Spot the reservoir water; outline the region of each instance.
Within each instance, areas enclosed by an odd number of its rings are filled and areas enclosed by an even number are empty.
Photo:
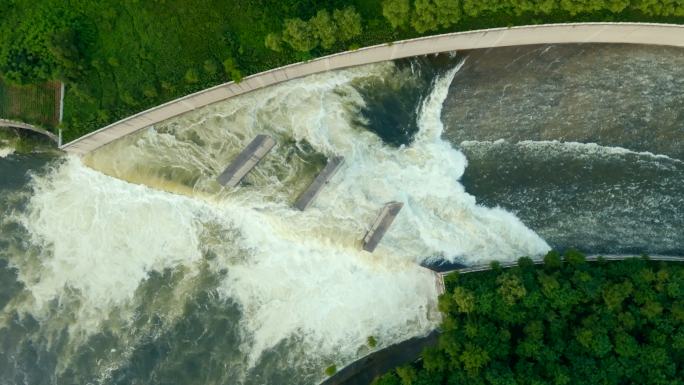
[[[369,352],[366,338],[373,335],[381,347],[431,331],[439,322],[432,273],[418,265],[445,262],[476,264],[573,247],[591,253],[684,254],[684,49],[619,45],[554,45],[478,50],[369,65],[299,79],[205,107],[114,142],[81,159],[44,152],[25,154],[0,141],[0,384],[317,384],[329,364],[340,366]],[[222,188],[215,178],[256,134],[272,135],[278,144],[238,188]],[[405,206],[373,255],[360,251],[360,240],[384,203],[395,199]],[[291,205],[331,156],[344,156],[346,162],[310,208],[301,213]]]

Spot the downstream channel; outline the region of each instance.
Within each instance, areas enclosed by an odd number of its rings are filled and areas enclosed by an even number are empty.
[[[316,384],[324,378],[323,370],[333,362],[339,367],[369,353],[366,338],[373,335],[379,348],[432,331],[439,323],[432,273],[418,264],[480,264],[492,260],[511,261],[523,255],[538,256],[550,249],[574,247],[589,253],[684,254],[684,49],[620,45],[546,45],[460,52],[370,65],[302,78],[214,104],[128,136],[80,159],[43,152],[25,154],[0,141],[0,379],[0,383],[61,384]],[[237,189],[221,187],[215,178],[256,134],[272,135],[278,144]],[[360,240],[383,204],[396,199],[405,205],[386,237],[372,255],[361,251]],[[302,213],[291,206],[331,156],[345,156],[345,163],[309,209]]]

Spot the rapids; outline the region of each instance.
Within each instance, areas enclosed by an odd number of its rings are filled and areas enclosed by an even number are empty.
[[[638,134],[592,142],[553,137],[545,127],[527,127],[519,132],[495,127],[504,123],[526,125],[531,111],[502,104],[486,119],[482,117],[510,86],[525,59],[537,55],[546,67],[573,55],[562,52],[554,59],[543,56],[556,51],[536,47],[524,52],[509,51],[510,68],[485,81],[479,71],[493,67],[483,51],[375,64],[307,77],[230,99],[161,123],[106,146],[81,159],[47,154],[20,154],[3,148],[0,159],[0,307],[0,383],[77,384],[314,384],[322,379],[324,368],[333,363],[339,367],[369,352],[367,337],[374,336],[380,348],[413,336],[425,335],[439,324],[434,275],[419,264],[446,262],[476,264],[544,254],[549,248],[584,247],[590,252],[678,252],[682,249],[684,168],[676,147],[663,138],[679,139],[674,111],[661,107],[670,125],[659,127],[662,138],[642,142]],[[215,177],[257,133],[273,136],[278,143],[238,188],[222,188]],[[373,255],[360,251],[360,240],[383,204],[394,199],[405,206]],[[325,158],[344,155],[345,163],[307,211],[298,212],[291,204],[325,164]],[[662,100],[646,93],[648,101],[679,107],[677,94],[669,90],[661,72],[671,70],[664,58],[654,74]],[[604,56],[613,61],[625,47],[615,46]],[[536,93],[557,94],[557,89],[542,83]],[[468,80],[472,76],[483,82],[482,90]],[[633,51],[648,59],[651,48]],[[533,63],[524,80],[540,70]],[[576,132],[588,133],[590,121]],[[684,56],[671,52],[674,63]],[[626,62],[626,68],[643,68]]]

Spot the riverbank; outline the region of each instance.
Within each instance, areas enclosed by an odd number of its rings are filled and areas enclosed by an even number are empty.
[[[380,350],[370,354],[346,366],[340,370],[334,375],[320,383],[320,385],[366,385],[371,383],[377,377],[395,368],[408,362],[412,362],[419,358],[424,348],[436,345],[438,341],[439,332],[436,330],[423,337],[415,337]]]

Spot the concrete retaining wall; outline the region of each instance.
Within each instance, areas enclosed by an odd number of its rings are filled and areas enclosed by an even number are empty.
[[[56,143],[60,142],[58,136],[50,132],[43,129],[26,123],[10,120],[4,119],[0,119],[0,127],[10,127],[22,129],[32,131],[44,135],[48,137]]]
[[[579,24],[558,24],[526,26],[470,31],[431,36],[378,45],[340,53],[305,62],[301,62],[246,77],[239,83],[229,82],[174,100],[119,121],[64,145],[60,148],[68,152],[82,155],[126,135],[157,123],[193,110],[225,99],[288,80],[331,70],[395,59],[427,54],[451,51],[508,46],[553,43],[620,43],[662,45],[684,47],[684,26],[680,25],[635,23],[581,23]]]

